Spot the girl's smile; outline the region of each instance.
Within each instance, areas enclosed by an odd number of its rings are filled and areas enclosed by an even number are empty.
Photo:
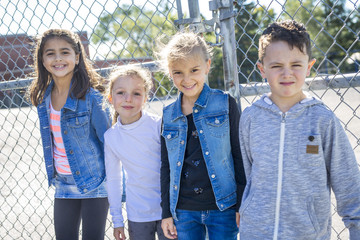
[[[289,86],[295,83],[296,82],[280,82],[280,84],[285,86]]]
[[[43,52],[42,56],[43,60],[43,64],[46,69],[52,76],[54,80],[63,79],[70,81],[73,75],[75,67],[79,62],[79,55],[75,53],[70,43],[62,39],[58,38],[51,38],[45,43]]]
[[[130,124],[140,119],[143,106],[145,104],[147,95],[145,91],[144,81],[140,77],[136,76],[123,76],[115,80],[111,94],[110,102],[113,104],[115,111],[119,114],[121,123],[124,125],[126,124]]]
[[[196,101],[202,90],[206,79],[206,75],[207,75],[210,69],[211,60],[205,61],[203,57],[200,53],[195,53],[183,60],[181,59],[175,61],[170,64],[169,69],[170,76],[172,77],[174,84],[178,89],[179,91],[183,93],[183,98],[192,102]]]

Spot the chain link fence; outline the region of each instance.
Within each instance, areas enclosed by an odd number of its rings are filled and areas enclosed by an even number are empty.
[[[282,1],[278,0],[269,1],[189,0],[142,0],[134,1],[94,0],[80,1],[58,0],[45,1],[29,0],[0,0],[0,140],[0,239],[54,239],[53,220],[53,188],[48,189],[45,170],[36,108],[32,107],[24,98],[25,89],[31,81],[33,45],[35,36],[50,28],[67,28],[79,34],[89,57],[98,70],[106,74],[112,66],[133,63],[141,64],[152,69],[155,86],[146,109],[160,115],[162,107],[171,102],[176,91],[169,80],[158,72],[152,57],[153,42],[160,36],[173,34],[178,29],[187,26],[204,34],[209,43],[214,46],[213,68],[208,80],[211,87],[230,91],[237,99],[242,109],[258,99],[261,94],[269,91],[269,87],[261,77],[256,68],[258,39],[264,27],[273,21],[293,18],[302,22],[307,26],[311,36],[314,56],[317,60],[310,78],[306,80],[305,88],[326,103],[340,119],[350,140],[359,162],[360,160],[360,77],[359,71],[360,55],[359,31],[360,27],[359,1],[353,0]],[[348,239],[348,233],[336,212],[336,204],[333,200],[333,224],[332,239]],[[113,239],[110,215],[106,227],[106,239]]]

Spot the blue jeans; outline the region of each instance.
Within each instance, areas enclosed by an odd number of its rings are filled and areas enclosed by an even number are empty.
[[[237,240],[238,229],[236,223],[236,209],[229,209],[222,211],[218,210],[196,211],[185,210],[177,209],[176,212],[178,220],[174,220],[177,231],[178,239],[185,240],[205,240],[208,233],[209,240]]]

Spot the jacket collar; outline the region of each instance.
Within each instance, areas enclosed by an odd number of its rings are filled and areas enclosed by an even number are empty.
[[[79,99],[75,98],[73,98],[70,96],[68,96],[68,97],[65,104],[63,108],[65,108],[72,111],[76,111],[77,107],[77,106]]]
[[[65,108],[69,110],[74,111],[77,109],[77,105],[79,100],[77,98],[73,98],[69,96],[68,97],[65,104],[63,108]],[[44,100],[48,97],[50,96],[54,83],[54,81],[52,80],[49,85],[45,92],[44,96]],[[70,88],[68,89],[71,89],[72,83],[71,81]]]
[[[204,84],[204,86],[199,96],[194,105],[197,106],[199,106],[201,108],[205,108],[207,104],[211,90],[209,86],[206,84]],[[174,121],[179,118],[183,117],[184,115],[182,112],[181,104],[181,100],[183,96],[183,94],[181,91],[176,101],[174,103],[174,107],[172,113],[172,121]]]
[[[320,100],[306,93],[305,92],[306,98],[302,100],[296,104],[292,107],[290,109],[287,113],[291,115],[297,116],[300,113],[310,106],[319,105],[323,104]],[[252,104],[261,108],[267,109],[277,114],[281,111],[276,104],[273,103],[268,94],[264,94],[258,101],[254,102],[254,104]]]
[[[50,96],[52,88],[53,88],[54,82],[53,80],[52,80],[49,85],[45,91],[44,98],[42,99],[46,99],[49,95]]]
[[[205,83],[203,89],[198,98],[196,102],[195,101],[195,105],[196,105],[202,108],[205,108],[207,104],[210,94],[209,94],[211,90],[209,86],[206,84]]]

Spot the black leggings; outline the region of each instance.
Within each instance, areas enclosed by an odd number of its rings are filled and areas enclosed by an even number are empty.
[[[72,199],[60,199],[56,198],[54,205],[54,216],[55,234],[57,240],[79,240],[79,230],[80,222],[82,219],[82,240],[104,240],[105,228],[109,205],[107,198]]]

